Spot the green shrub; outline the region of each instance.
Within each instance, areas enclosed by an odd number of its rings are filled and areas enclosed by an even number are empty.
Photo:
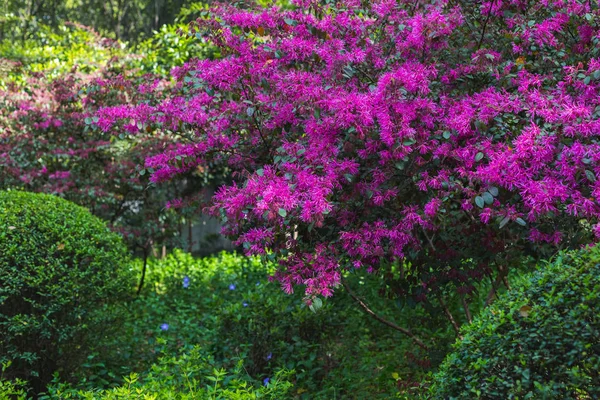
[[[595,249],[561,255],[555,261],[544,266],[528,278],[521,278],[515,289],[504,295],[463,331],[464,339],[456,344],[454,350],[447,358],[434,379],[432,394],[434,398],[465,399],[479,398],[492,399],[600,399],[600,250]]]
[[[101,220],[93,216],[85,209],[67,201],[50,195],[13,191],[0,193],[0,333],[0,362],[12,360],[13,366],[7,376],[28,380],[36,392],[41,391],[57,369],[67,371],[84,352],[86,333],[102,320],[96,318],[94,311],[110,300],[117,299],[129,290],[129,283],[120,271],[127,261],[127,252],[119,236],[111,232]]]
[[[115,56],[122,59],[132,60],[123,44],[104,39],[90,29],[82,26],[68,25],[62,25],[56,28],[37,22],[31,36],[23,40],[18,40],[10,37],[0,41],[0,60],[4,59],[19,63],[8,71],[0,71],[0,88],[3,83],[12,81],[27,85],[27,77],[32,73],[43,72],[48,78],[55,78],[75,68],[84,73],[90,73],[106,67]]]

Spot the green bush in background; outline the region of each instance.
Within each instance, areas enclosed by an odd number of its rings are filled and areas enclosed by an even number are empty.
[[[0,42],[0,62],[7,64],[4,68],[0,68],[0,83],[12,81],[23,84],[31,73],[43,72],[48,78],[55,78],[75,68],[84,73],[89,73],[105,67],[112,59],[133,59],[126,50],[123,44],[112,40],[103,38],[89,28],[73,24],[65,25],[55,28],[42,24],[37,24],[36,28],[30,36],[25,39],[16,41],[7,39]],[[8,61],[16,63],[8,67]]]
[[[435,383],[432,388],[432,397],[442,399],[600,399],[600,252],[597,248],[561,255],[554,261],[543,266],[529,278],[521,278],[514,289],[508,292],[463,330],[464,340],[457,343],[455,349],[447,358],[434,378]]]
[[[121,271],[127,262],[128,253],[119,236],[109,231],[104,222],[90,214],[88,210],[62,199],[49,195],[13,191],[0,193],[0,333],[0,361],[13,361],[6,376],[27,379],[36,392],[42,391],[56,370],[68,371],[86,351],[86,336],[94,324],[102,325],[102,318],[95,314],[95,310],[112,301],[116,301],[130,290],[130,282]]]

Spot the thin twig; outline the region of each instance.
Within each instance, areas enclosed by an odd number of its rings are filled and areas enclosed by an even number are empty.
[[[434,245],[432,240],[427,234],[424,228],[422,228],[422,230],[429,243],[429,244],[434,252],[438,252],[437,251]]]
[[[492,280],[492,287],[491,287],[486,299],[485,306],[486,307],[490,305],[497,296],[497,291],[500,284],[503,280],[504,279],[503,272],[502,270],[499,270],[498,274],[495,280]],[[490,278],[491,280],[491,276],[490,274]]]
[[[468,303],[466,300],[466,296],[463,294],[461,294],[461,300],[465,313],[468,323],[471,323],[472,321],[472,315],[471,315]]]
[[[482,31],[481,36],[478,43],[477,50],[479,50],[480,49],[484,38],[487,25],[490,19],[492,13],[492,9],[494,5],[495,1],[496,0],[492,0],[492,1],[489,7],[489,11],[485,21],[483,27]]]
[[[442,308],[448,319],[452,325],[458,338],[462,340],[462,335],[460,335],[460,327],[454,318],[450,311],[448,307],[443,300],[442,296],[438,293],[437,297],[440,304]]]
[[[425,350],[429,349],[427,345],[425,345],[421,339],[420,339],[408,329],[399,326],[383,318],[370,309],[368,305],[362,300],[352,291],[343,278],[342,278],[341,282],[345,289],[348,293],[363,309],[366,313],[370,315],[375,319],[384,324],[410,337],[417,345]]]

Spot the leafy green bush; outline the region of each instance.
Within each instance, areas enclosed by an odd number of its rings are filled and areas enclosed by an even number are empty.
[[[600,250],[594,249],[561,255],[528,278],[521,278],[516,287],[487,309],[470,325],[463,330],[464,339],[456,344],[455,349],[447,358],[436,376],[432,391],[434,398],[469,399],[475,398],[494,399],[592,399],[600,398]]]
[[[84,352],[86,334],[96,324],[102,325],[102,319],[95,315],[95,309],[127,292],[130,288],[126,275],[119,272],[127,261],[127,252],[119,236],[109,231],[105,224],[85,209],[67,201],[50,195],[12,191],[0,193],[0,332],[0,362],[12,360],[14,366],[7,375],[28,380],[36,391],[41,391],[57,369],[67,371]]]
[[[0,41],[0,58],[18,63],[7,71],[0,70],[0,86],[3,81],[14,81],[25,84],[30,73],[44,72],[47,77],[54,78],[75,68],[86,74],[106,67],[114,57],[130,59],[122,43],[103,38],[89,28],[72,24],[62,25],[54,28],[40,23],[33,29],[33,33],[30,37],[19,40],[10,37]],[[19,45],[14,45],[16,40]]]
[[[144,72],[148,72],[164,76],[168,76],[173,67],[180,66],[186,62],[194,58],[213,58],[219,55],[213,45],[211,47],[200,38],[195,37],[179,32],[185,32],[188,28],[186,24],[164,25],[148,39],[142,42],[137,46],[136,51],[143,55],[132,64],[138,67]]]

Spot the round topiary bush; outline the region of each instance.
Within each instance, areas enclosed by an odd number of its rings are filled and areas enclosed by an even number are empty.
[[[515,288],[502,297],[463,330],[464,339],[456,344],[454,350],[446,359],[434,379],[431,397],[441,399],[600,399],[600,252],[597,248],[562,255],[541,268],[531,276],[520,279]]]
[[[95,309],[104,303],[118,298],[126,293],[130,287],[125,274],[121,273],[127,263],[128,253],[119,236],[111,232],[101,220],[93,216],[88,210],[55,196],[14,191],[0,193],[0,361],[12,360],[12,366],[7,372],[13,377],[28,380],[35,392],[42,391],[54,372],[60,370],[67,372],[84,352],[86,333],[89,329]]]

